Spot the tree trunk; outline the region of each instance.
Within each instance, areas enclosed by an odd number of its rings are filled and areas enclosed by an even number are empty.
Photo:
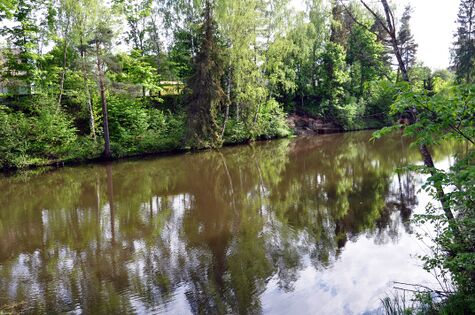
[[[380,16],[373,11],[365,2],[364,0],[359,0],[381,25],[389,36],[393,50],[393,52],[397,60],[399,69],[403,80],[410,83],[409,77],[408,76],[406,64],[405,64],[401,54],[396,33],[395,23],[393,14],[387,0],[380,0],[381,3],[384,9],[386,21],[383,21]],[[454,216],[449,204],[447,203],[442,185],[436,183],[434,184],[437,194],[437,196],[441,204],[447,219],[448,219],[454,233],[457,234],[458,230],[453,224],[454,220]],[[430,171],[433,176],[436,173],[432,156],[425,144],[419,145],[419,150],[422,156],[425,165]],[[418,113],[415,105],[410,113],[412,124],[417,122],[418,118]]]
[[[82,69],[83,79],[84,89],[86,93],[87,101],[87,105],[89,113],[89,119],[90,129],[91,135],[95,143],[97,140],[96,135],[95,124],[95,120],[92,101],[91,92],[89,87],[88,86],[87,73],[85,61],[85,53],[81,52],[82,65]]]
[[[67,39],[69,31],[69,18],[68,20],[64,34],[63,53],[63,60],[61,77],[60,82],[60,91],[58,99],[58,109],[61,107],[62,97],[64,93],[64,84],[66,71],[67,55]]]
[[[64,91],[64,85],[66,69],[67,50],[67,47],[66,42],[65,40],[63,51],[63,63],[61,75],[60,84],[60,90],[58,100],[58,110],[61,106],[62,98]]]
[[[225,115],[222,130],[221,135],[221,139],[225,138],[224,137],[225,132],[227,123],[229,118],[229,112],[231,100],[231,92],[232,76],[231,67],[229,67],[229,71],[227,81],[227,90],[226,95],[227,99],[226,102]]]
[[[104,142],[105,140],[104,146],[103,159],[111,159],[110,139],[108,121],[108,117],[107,102],[105,92],[104,74],[103,72],[102,63],[100,59],[100,46],[98,42],[96,42],[96,51],[97,67],[99,84],[101,101],[102,106],[103,122],[103,126]]]
[[[398,42],[393,14],[387,0],[381,0],[384,10],[387,22],[387,26],[391,40],[391,44],[396,58],[398,62],[399,69],[400,69],[403,80],[409,82],[409,79],[407,71],[407,67],[404,62]]]

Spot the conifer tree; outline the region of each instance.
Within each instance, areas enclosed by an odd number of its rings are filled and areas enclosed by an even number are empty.
[[[473,68],[475,53],[474,33],[475,11],[475,0],[461,0],[457,20],[458,26],[452,51],[452,67],[456,74],[456,77],[459,82],[471,83],[473,79]]]
[[[216,119],[217,108],[223,99],[225,94],[221,85],[221,79],[223,75],[222,60],[216,34],[217,28],[213,15],[213,4],[211,0],[207,0],[205,4],[201,34],[201,42],[196,56],[194,60],[194,72],[189,81],[188,87],[192,90],[189,99],[188,117],[187,121],[188,129],[186,140],[187,145],[195,148],[214,147],[219,145],[219,138],[218,127]]]
[[[410,23],[412,11],[412,8],[409,4],[405,9],[401,19],[401,26],[398,33],[398,40],[402,57],[408,69],[410,69],[415,65],[416,61],[416,56],[418,45],[415,41],[412,33],[410,27]]]

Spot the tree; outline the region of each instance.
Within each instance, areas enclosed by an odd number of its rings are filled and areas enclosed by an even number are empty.
[[[319,94],[322,100],[320,108],[320,112],[326,117],[332,119],[336,119],[336,107],[340,105],[345,94],[344,86],[349,78],[346,68],[346,52],[343,46],[337,43],[330,42],[326,44],[325,51],[320,55],[322,65],[320,69],[318,87],[319,85]]]
[[[365,84],[369,82],[385,76],[389,72],[389,66],[385,58],[385,48],[382,42],[378,40],[377,36],[369,30],[374,22],[370,19],[364,20],[362,18],[361,22],[365,26],[357,25],[353,25],[348,41],[347,62],[350,67],[351,75],[351,93],[358,98],[362,98],[365,91]]]
[[[95,20],[96,2],[93,0],[83,0],[79,1],[74,14],[72,33],[73,43],[80,55],[80,60],[78,63],[82,77],[82,81],[84,93],[84,98],[89,116],[89,123],[90,133],[95,143],[96,139],[96,130],[95,117],[93,105],[92,94],[90,84],[90,74],[92,66],[88,59],[88,56],[91,49],[88,43],[91,41],[94,36],[93,31],[93,25]]]
[[[201,32],[201,42],[194,63],[194,72],[188,83],[191,90],[191,94],[189,98],[188,119],[188,132],[186,142],[189,146],[196,148],[213,147],[219,145],[219,139],[216,113],[218,105],[222,102],[224,96],[224,92],[221,85],[221,79],[223,74],[221,52],[218,44],[216,35],[217,29],[213,15],[213,5],[212,0],[206,0],[204,6],[203,22]]]
[[[331,12],[332,16],[330,30],[330,37],[325,46],[324,52],[320,56],[321,69],[319,87],[319,91],[322,100],[321,111],[327,117],[336,118],[336,108],[340,103],[345,93],[344,85],[349,79],[346,69],[346,48],[350,31],[350,27],[345,27],[346,22],[351,23],[348,19],[343,6],[335,0],[332,4],[332,8]]]
[[[217,9],[220,30],[225,43],[226,71],[226,78],[225,82],[226,90],[226,104],[222,132],[223,136],[232,109],[235,121],[242,123],[250,130],[258,117],[259,106],[266,101],[267,90],[264,84],[263,72],[258,65],[263,61],[264,55],[263,43],[258,43],[258,36],[262,35],[262,42],[266,41],[264,25],[263,1],[255,0],[246,0],[244,1],[221,1]]]
[[[2,77],[9,81],[8,84],[22,94],[30,94],[36,78],[37,70],[38,49],[39,47],[40,29],[35,17],[35,12],[40,10],[41,3],[37,1],[25,0],[18,0],[16,9],[11,16],[14,23],[2,25],[1,34],[6,38],[9,48],[5,54],[7,58],[2,71]]]
[[[303,13],[296,15],[291,15],[296,22],[289,24],[289,28],[286,34],[278,35],[270,45],[266,55],[266,73],[269,79],[269,93],[278,99],[284,102],[291,101],[295,101],[301,109],[303,109],[305,100],[312,94],[315,83],[314,63],[314,59],[315,43],[317,35],[314,24],[306,21]]]
[[[457,82],[472,83],[473,81],[473,74],[475,55],[475,0],[461,0],[457,20],[458,26],[452,51],[452,67],[456,74]]]
[[[104,144],[103,159],[110,159],[112,155],[110,142],[109,125],[108,114],[105,79],[105,65],[104,58],[106,51],[110,51],[113,36],[113,32],[110,26],[111,24],[111,15],[107,8],[99,5],[96,9],[95,22],[93,32],[93,37],[88,44],[91,45],[95,53],[96,61],[97,78],[102,108],[103,122],[103,130]]]
[[[401,19],[401,25],[398,34],[398,40],[402,57],[408,69],[408,70],[414,66],[416,61],[416,56],[418,45],[415,41],[411,32],[410,25],[411,16],[412,8],[409,4],[405,9]]]
[[[359,0],[376,19],[386,32],[393,48],[393,52],[397,60],[400,72],[401,72],[403,80],[410,85],[410,80],[408,75],[407,66],[402,55],[400,46],[398,45],[398,41],[394,15],[387,0],[380,0],[385,14],[385,18],[383,18],[374,11],[364,0]],[[419,148],[424,164],[431,172],[434,176],[436,173],[433,159],[426,143],[420,143]],[[440,200],[445,214],[448,220],[452,222],[454,215],[449,205],[445,199],[445,192],[440,184],[436,186],[438,200]],[[419,119],[418,110],[415,106],[408,110],[404,113],[409,116],[410,124],[416,124]]]
[[[115,0],[114,3],[124,15],[126,19],[127,23],[128,29],[125,33],[125,39],[128,44],[132,46],[133,49],[141,51],[143,55],[145,52],[145,46],[147,30],[147,18],[149,17],[152,5],[151,0],[137,0],[133,1]]]
[[[60,41],[63,47],[62,68],[60,78],[60,89],[58,99],[58,107],[61,106],[62,99],[64,92],[64,85],[67,68],[67,54],[71,39],[71,32],[74,14],[78,11],[77,4],[79,3],[75,0],[59,0],[58,7],[57,22]]]

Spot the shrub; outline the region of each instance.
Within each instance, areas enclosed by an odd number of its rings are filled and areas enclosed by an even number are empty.
[[[242,143],[250,140],[263,139],[269,139],[279,137],[285,137],[291,135],[291,132],[286,121],[286,116],[279,103],[272,99],[260,106],[258,112],[246,120],[237,120],[233,118],[228,119],[225,132],[224,139],[224,143]]]
[[[32,106],[31,114],[27,115],[22,112],[13,112],[5,106],[0,106],[0,166],[4,168],[17,167],[24,167],[33,164],[41,164],[49,160],[63,159],[73,150],[77,147],[76,144],[77,139],[76,130],[72,125],[71,120],[59,109],[53,106],[51,101],[46,100],[40,101]]]

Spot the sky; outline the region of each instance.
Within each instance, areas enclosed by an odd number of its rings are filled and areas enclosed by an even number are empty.
[[[397,6],[397,15],[400,17],[406,4],[410,3],[414,10],[411,23],[412,30],[415,39],[419,46],[417,59],[433,69],[440,69],[447,68],[450,63],[450,50],[453,40],[453,35],[456,29],[456,25],[455,21],[457,16],[459,0],[395,0],[393,1]],[[294,7],[298,9],[303,9],[304,0],[291,0]],[[375,0],[368,0],[368,4],[378,2]]]

